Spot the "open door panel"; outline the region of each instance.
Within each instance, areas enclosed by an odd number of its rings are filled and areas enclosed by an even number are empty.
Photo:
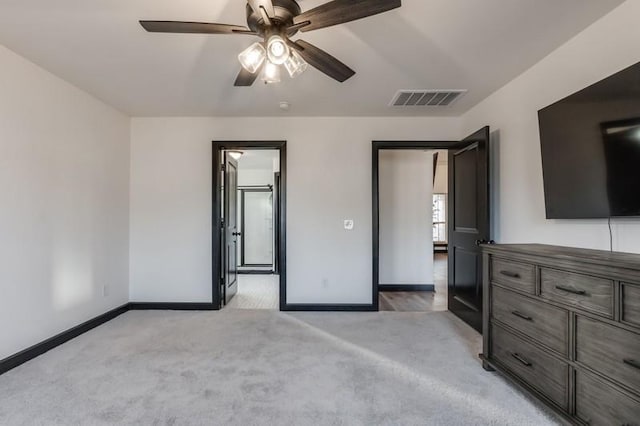
[[[238,236],[240,235],[238,231],[237,196],[237,174],[238,166],[237,161],[232,158],[228,152],[224,153],[224,185],[223,189],[224,195],[223,219],[222,258],[222,267],[223,273],[222,280],[223,290],[222,294],[225,305],[229,303],[238,290],[238,272],[237,268]]]
[[[482,334],[482,263],[481,244],[490,241],[489,156],[489,127],[485,127],[465,139],[453,149],[449,149],[449,213],[448,228],[449,242],[448,275],[448,306],[450,311]]]

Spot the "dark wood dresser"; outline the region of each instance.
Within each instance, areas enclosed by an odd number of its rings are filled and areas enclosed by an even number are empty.
[[[627,426],[640,426],[640,255],[532,244],[520,245],[483,245],[484,279],[484,333],[483,366],[488,369],[496,369],[551,407],[570,423],[582,425]]]

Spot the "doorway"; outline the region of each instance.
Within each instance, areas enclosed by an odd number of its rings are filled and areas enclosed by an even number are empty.
[[[448,270],[448,239],[447,235],[448,225],[448,150],[435,150],[433,153],[433,189],[431,210],[432,218],[433,262],[434,304],[434,310],[447,310],[447,304],[448,284],[447,280]]]
[[[223,142],[213,141],[213,148],[213,276],[213,301],[219,308],[240,309],[282,309],[286,295],[286,141],[227,141]]]
[[[396,306],[401,305],[401,293],[405,292],[405,299],[409,305],[420,306],[420,310],[433,310],[435,297],[438,293],[435,285],[438,278],[443,290],[444,265],[446,269],[446,308],[478,331],[482,333],[482,262],[480,245],[490,240],[489,199],[488,177],[489,169],[489,128],[485,127],[462,141],[427,141],[423,142],[389,141],[374,141],[372,146],[373,250],[373,300],[378,309],[388,309],[388,298],[395,298]],[[387,213],[386,219],[382,213],[381,204],[385,203],[387,211],[392,200],[385,198],[381,172],[384,167],[384,151],[409,153],[404,158],[415,158],[417,153],[429,152],[422,163],[432,162],[430,170],[437,173],[437,162],[432,155],[437,150],[438,154],[444,150],[447,154],[447,170],[446,219],[446,255],[434,253],[433,248],[442,241],[432,242],[433,236],[437,231],[436,225],[442,226],[435,213],[434,199],[424,200],[432,209],[417,212],[422,228],[426,229],[425,216],[429,215],[430,227],[429,232],[422,232],[417,239],[414,233],[404,232],[418,250],[405,249],[411,259],[408,264],[405,257],[401,262],[391,261],[397,270],[408,269],[422,270],[422,282],[381,282],[383,262],[389,263],[381,247],[384,239],[389,240],[389,233],[395,233],[407,218]],[[429,256],[435,256],[431,271],[433,282],[426,282],[424,269],[418,262],[430,262]],[[391,240],[395,238],[397,247],[402,247],[402,235],[392,235]],[[435,192],[424,191],[418,197],[431,198]],[[391,231],[383,231],[385,224],[392,223]],[[405,177],[405,185],[416,187]],[[400,174],[405,173],[406,169],[399,167]],[[425,181],[430,177],[419,175]],[[421,255],[416,259],[415,251]],[[430,255],[425,247],[431,248]],[[433,189],[433,181],[428,184]],[[446,264],[442,262],[446,256]]]

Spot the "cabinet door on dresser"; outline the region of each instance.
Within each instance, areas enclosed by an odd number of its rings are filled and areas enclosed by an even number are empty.
[[[576,361],[640,393],[640,334],[635,333],[578,315],[576,322]]]
[[[586,372],[578,371],[576,374],[576,416],[590,426],[610,426],[617,425],[640,426],[640,401],[632,398]]]
[[[494,319],[503,323],[529,336],[566,357],[568,356],[569,314],[566,310],[552,306],[531,298],[497,287],[493,287],[492,292],[491,311]]]
[[[502,364],[514,374],[544,395],[565,411],[568,407],[568,393],[567,395],[569,370],[567,364],[552,356],[547,352],[513,334],[500,326],[493,325],[491,330],[493,335],[493,358]]]
[[[540,274],[541,286],[541,297],[553,301],[573,306],[580,309],[602,315],[612,319],[614,308],[614,284],[613,280],[595,277],[564,271],[545,268],[541,268]]]
[[[621,290],[622,298],[622,321],[635,326],[640,327],[640,285],[635,284],[622,283],[622,292]]]
[[[532,294],[535,292],[535,265],[493,257],[491,263],[491,280],[499,285]]]

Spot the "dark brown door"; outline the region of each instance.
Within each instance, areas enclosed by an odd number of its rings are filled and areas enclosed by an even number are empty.
[[[237,260],[237,253],[238,249],[237,245],[239,234],[237,227],[237,205],[237,162],[227,153],[225,153],[224,176],[224,186],[223,190],[224,194],[223,221],[224,236],[223,241],[223,275],[222,280],[225,305],[227,304],[237,292],[238,287]]]
[[[449,151],[449,207],[448,242],[449,246],[448,265],[448,309],[482,334],[482,260],[480,244],[490,241],[489,188],[489,128],[485,127],[462,141],[460,145]]]

